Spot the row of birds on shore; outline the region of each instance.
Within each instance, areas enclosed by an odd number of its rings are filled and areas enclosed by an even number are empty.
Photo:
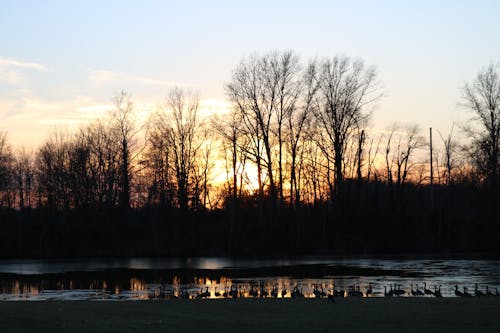
[[[250,286],[250,289],[232,285],[229,287],[225,287],[223,292],[219,291],[218,287],[214,287],[213,293],[208,286],[200,289],[198,293],[192,295],[188,290],[184,288],[179,291],[175,292],[171,289],[166,290],[161,287],[159,293],[155,294],[152,298],[185,299],[231,298],[301,298],[308,297],[333,299],[335,297],[370,297],[374,296],[373,284],[371,282],[363,293],[360,285],[352,285],[345,289],[337,289],[335,285],[326,292],[322,286],[314,285],[312,294],[305,294],[298,284],[289,291],[284,287],[280,289],[274,284],[270,290],[260,286]],[[408,296],[412,296],[416,297],[423,296],[443,297],[441,290],[441,285],[434,286],[433,290],[429,289],[425,282],[422,289],[418,284],[411,284],[409,291],[401,288],[402,286],[398,284],[385,286],[383,296],[387,297]],[[474,293],[469,292],[467,287],[464,286],[460,291],[458,285],[454,286],[454,294],[458,297],[500,297],[497,287],[494,294],[487,285],[485,291],[480,290],[477,283],[475,284]]]

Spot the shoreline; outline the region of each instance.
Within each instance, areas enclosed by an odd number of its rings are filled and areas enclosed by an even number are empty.
[[[210,300],[133,301],[0,301],[0,332],[31,332],[36,330],[42,332],[167,332],[173,331],[186,332],[301,332],[305,331],[324,332],[338,331],[371,332],[375,331],[388,332],[441,332],[445,331],[462,332],[500,332],[500,298],[483,298],[445,298],[441,299],[429,298],[337,298],[334,303],[324,299],[234,299]]]

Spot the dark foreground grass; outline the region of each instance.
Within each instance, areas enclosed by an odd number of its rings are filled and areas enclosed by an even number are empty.
[[[391,299],[377,298],[363,299],[338,299],[334,304],[326,300],[306,299],[243,299],[209,300],[135,301],[116,302],[80,301],[0,302],[0,333],[19,332],[500,332],[500,298],[441,299],[421,298],[395,298]]]

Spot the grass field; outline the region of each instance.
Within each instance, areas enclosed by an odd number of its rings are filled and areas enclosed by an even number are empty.
[[[326,300],[310,299],[236,299],[214,300],[130,301],[82,301],[0,302],[0,333],[18,332],[500,332],[500,298],[473,298],[465,299],[445,298],[441,299],[423,298],[365,298],[359,299],[337,299],[334,304]]]

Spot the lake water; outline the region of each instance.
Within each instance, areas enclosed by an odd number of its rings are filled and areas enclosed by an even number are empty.
[[[407,292],[404,296],[410,297],[410,286],[423,290],[424,282],[429,290],[441,285],[441,292],[444,297],[455,297],[455,285],[459,286],[461,292],[465,286],[473,295],[476,282],[482,292],[486,292],[486,286],[493,295],[500,286],[500,260],[382,259],[336,259],[322,258],[266,259],[192,258],[174,259],[133,258],[116,260],[68,260],[64,261],[38,260],[0,260],[0,300],[155,300],[181,297],[198,298],[205,296],[209,298],[223,298],[224,292],[235,291],[238,297],[269,296],[274,292],[276,297],[291,297],[295,287],[306,297],[314,297],[314,289],[328,293],[334,288],[347,291],[355,284],[364,294],[371,283],[373,292],[370,296],[379,297],[384,296],[384,287],[398,286]]]

